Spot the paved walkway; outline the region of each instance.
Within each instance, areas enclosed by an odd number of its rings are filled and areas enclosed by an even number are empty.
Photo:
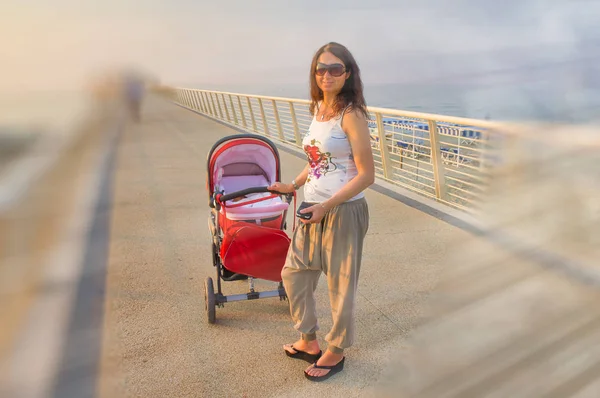
[[[291,326],[287,304],[276,299],[231,303],[217,310],[217,324],[207,325],[203,305],[203,280],[213,275],[207,219],[209,212],[205,182],[207,152],[219,138],[234,133],[231,129],[201,116],[153,98],[146,106],[143,123],[125,130],[118,149],[108,268],[101,390],[104,397],[129,396],[264,397],[301,396],[354,397],[363,396],[376,385],[391,352],[398,351],[406,334],[420,319],[421,307],[445,262],[449,249],[469,235],[465,232],[377,192],[368,191],[371,219],[360,283],[357,312],[358,338],[355,348],[348,351],[347,369],[328,384],[316,385],[305,380],[302,372],[307,364],[291,360],[283,354],[281,346],[297,337]],[[304,165],[304,159],[280,150],[284,181],[290,181]],[[326,283],[322,278],[317,294],[322,331],[331,326]],[[239,281],[224,284],[226,294],[246,292],[247,283]]]
[[[376,191],[367,191],[371,217],[360,281],[357,308],[357,344],[347,352],[346,370],[326,383],[311,383],[302,376],[306,363],[287,358],[281,346],[296,339],[289,316],[287,302],[271,299],[230,303],[217,310],[217,324],[208,325],[204,310],[203,281],[215,274],[211,259],[206,182],[206,156],[211,146],[221,137],[235,133],[230,128],[152,96],[145,104],[142,123],[128,125],[119,135],[113,156],[100,168],[99,195],[86,249],[81,258],[81,278],[72,284],[74,305],[58,344],[62,353],[50,389],[56,397],[86,397],[96,390],[101,397],[352,397],[381,396],[380,386],[385,382],[389,396],[398,396],[390,385],[408,375],[406,368],[399,368],[397,359],[406,352],[408,333],[424,320],[425,304],[440,277],[451,266],[455,274],[443,288],[467,279],[485,281],[486,285],[472,284],[453,305],[455,309],[539,270],[530,268],[488,241]],[[284,181],[290,181],[304,165],[304,159],[289,151],[280,150]],[[325,278],[321,279],[317,292],[321,331],[326,332],[331,325]],[[494,272],[476,271],[477,265],[456,255],[468,249],[472,259],[479,255],[511,267],[493,268]],[[224,283],[225,294],[246,293],[246,281]],[[271,289],[274,285],[259,282],[258,287]],[[442,334],[431,341],[444,342]]]

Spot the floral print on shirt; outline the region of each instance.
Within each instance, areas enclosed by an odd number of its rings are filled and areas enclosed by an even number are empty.
[[[336,170],[337,166],[331,161],[332,157],[330,152],[321,152],[319,146],[320,142],[312,138],[309,145],[305,145],[304,148],[310,167],[307,182],[310,181],[311,177],[318,179],[329,172]]]

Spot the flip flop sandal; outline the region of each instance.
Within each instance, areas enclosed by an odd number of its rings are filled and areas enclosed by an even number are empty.
[[[321,357],[322,353],[320,350],[318,354],[311,354],[307,352],[294,348],[292,344],[289,347],[296,352],[292,354],[288,350],[284,349],[285,352],[287,356],[296,359],[300,359],[305,361],[309,363],[314,363]]]
[[[336,365],[330,366],[320,366],[315,363],[313,364],[313,368],[318,369],[324,369],[329,371],[326,375],[320,376],[314,376],[310,375],[304,370],[305,377],[309,380],[313,381],[318,382],[326,380],[335,374],[343,370],[345,358],[344,356]]]

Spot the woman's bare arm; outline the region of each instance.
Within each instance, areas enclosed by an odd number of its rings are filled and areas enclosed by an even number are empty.
[[[344,115],[342,128],[346,134],[351,146],[354,159],[358,173],[358,175],[349,182],[341,189],[329,199],[322,204],[328,210],[350,199],[367,188],[375,182],[375,172],[374,161],[370,141],[370,134],[367,121],[363,114],[359,111],[354,110]]]

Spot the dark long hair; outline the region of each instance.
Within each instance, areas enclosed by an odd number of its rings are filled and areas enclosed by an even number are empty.
[[[325,52],[329,52],[341,60],[344,64],[347,72],[350,72],[350,77],[346,80],[342,89],[338,94],[333,105],[333,110],[338,116],[343,109],[349,106],[349,110],[357,110],[363,113],[365,118],[369,118],[367,107],[363,92],[363,85],[360,75],[360,70],[356,61],[348,49],[344,46],[335,42],[330,42],[319,49],[315,54],[311,63],[310,76],[310,90],[311,102],[309,108],[311,114],[314,115],[318,102],[323,100],[323,91],[318,87],[315,76],[315,73],[319,57]]]

